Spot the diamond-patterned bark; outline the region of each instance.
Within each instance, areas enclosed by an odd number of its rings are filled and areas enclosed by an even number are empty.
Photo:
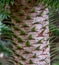
[[[15,56],[15,60],[17,60],[17,63],[13,64],[16,65],[20,65],[18,64],[23,65],[50,65],[50,56],[49,49],[50,51],[49,45],[49,41],[47,40],[49,36],[48,31],[49,33],[49,27],[48,29],[49,21],[47,13],[48,15],[48,8],[43,9],[45,10],[40,9],[44,7],[41,5],[37,6],[35,8],[35,6],[30,9],[30,10],[26,12],[26,10],[24,16],[21,17],[21,18],[16,14],[15,14],[18,18],[22,20],[22,22],[20,23],[15,23],[15,22],[16,22],[13,18],[12,22],[14,22],[15,24],[17,26],[19,26],[17,27],[21,30],[18,31],[17,29],[16,32],[13,28],[14,33],[24,41],[18,41],[16,38],[14,39],[18,46],[18,48],[16,47],[14,47],[14,49],[18,55],[14,54],[17,56]],[[34,7],[35,11],[32,10]],[[29,39],[29,35],[31,35],[31,36]]]

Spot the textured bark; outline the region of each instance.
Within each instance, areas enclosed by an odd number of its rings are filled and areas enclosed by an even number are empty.
[[[19,54],[18,58],[17,56],[15,56],[15,60],[18,60],[15,62],[18,62],[13,65],[20,65],[18,64],[22,65],[20,64],[27,65],[50,65],[50,55],[49,51],[50,49],[49,45],[49,41],[47,40],[49,36],[48,31],[49,33],[49,27],[48,29],[49,21],[47,13],[48,15],[48,8],[46,8],[44,9],[42,14],[40,15],[39,15],[42,10],[42,9],[44,6],[40,4],[41,5],[35,6],[34,6],[27,11],[26,9],[24,13],[24,16],[21,17],[22,21],[21,23],[16,24],[14,19],[12,20],[13,22],[13,24],[14,22],[17,27],[18,25],[18,28],[25,31],[27,33],[25,35],[21,35],[20,31],[15,31],[13,28],[13,30],[15,34],[23,39],[23,42],[18,42],[18,40],[16,39],[14,39],[17,44],[17,45],[22,47],[22,49],[20,50],[15,47],[14,46],[14,50],[15,50],[17,54]],[[35,8],[35,12],[32,13],[30,12],[31,10],[32,9]],[[33,38],[34,39],[30,39],[30,41],[28,38],[30,34]],[[29,26],[27,27],[23,27],[23,24],[27,24]],[[27,16],[31,16],[29,17],[26,19]],[[15,12],[14,15],[16,15]],[[20,18],[19,15],[18,17]],[[27,42],[27,47],[26,45]],[[39,41],[40,40],[42,41]]]
[[[14,52],[14,57],[13,55],[11,62],[13,60],[14,61],[14,65],[50,65],[50,56],[49,49],[50,51],[49,41],[48,40],[49,36],[48,31],[49,33],[49,27],[48,29],[49,21],[47,13],[48,15],[48,8],[44,8],[44,5],[40,4],[37,6],[33,6],[34,3],[33,2],[27,6],[29,4],[25,4],[27,3],[22,0],[23,1],[22,3],[22,6],[19,6],[20,5],[16,2],[14,6],[12,7],[11,5],[11,9],[12,13],[11,14],[15,16],[20,20],[21,18],[21,22],[17,22],[12,16],[12,23],[13,23],[15,24],[11,27],[16,26],[18,27],[18,30],[13,29],[15,28],[12,29],[13,31],[17,36],[22,38],[22,40],[21,41],[17,41],[19,40],[15,37],[16,38],[13,38],[16,43],[16,44],[17,45],[13,46]],[[25,14],[21,16],[18,15],[20,14],[16,14],[20,11],[21,11]],[[23,7],[23,3],[24,2],[24,5]],[[17,8],[16,5],[18,5],[18,6]],[[25,10],[22,9],[25,8]],[[21,32],[22,29],[23,32]]]

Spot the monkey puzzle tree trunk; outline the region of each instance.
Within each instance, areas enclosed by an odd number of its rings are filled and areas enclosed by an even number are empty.
[[[48,29],[49,21],[47,13],[48,15],[48,8],[45,8],[45,6],[41,4],[38,5],[38,2],[35,3],[36,6],[35,7],[33,2],[30,3],[30,1],[26,2],[24,0],[21,4],[20,6],[19,3],[16,2],[13,7],[11,5],[11,10],[12,14],[11,12],[12,16],[11,15],[12,19],[12,23],[15,24],[11,26],[13,27],[12,29],[14,33],[14,38],[13,36],[14,41],[16,44],[17,45],[13,45],[14,56],[13,56],[12,60],[14,61],[14,65],[50,65],[50,55],[49,50],[50,50],[48,38],[49,36],[48,31],[49,33],[49,27]]]

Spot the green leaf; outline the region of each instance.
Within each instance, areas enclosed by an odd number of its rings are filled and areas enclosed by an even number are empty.
[[[23,39],[20,37],[16,38],[18,39],[18,42],[23,42]]]
[[[15,26],[12,27],[16,30],[19,30],[19,27]]]
[[[26,44],[27,47],[30,47],[31,45],[29,41],[27,41]]]
[[[29,64],[33,64],[33,62],[30,58],[29,63]]]
[[[12,14],[12,18],[17,21],[16,22],[16,23],[20,23],[21,21],[21,19],[13,15]]]
[[[24,25],[23,23],[23,27],[29,27],[29,25],[25,23]]]
[[[19,65],[23,65],[24,64],[20,62]]]
[[[55,29],[57,30],[53,31],[53,33],[55,36],[59,36],[59,29]]]
[[[53,65],[59,65],[59,62],[54,62]]]
[[[34,26],[31,30],[32,32],[36,32],[36,28]]]
[[[23,49],[23,47],[19,45],[15,47],[17,47],[17,49]]]
[[[12,44],[8,44],[8,41],[7,44],[4,42],[0,40],[0,52],[4,52],[3,53],[8,55],[12,55],[13,53],[11,49],[12,48],[5,47]]]
[[[31,13],[34,13],[35,12],[35,8],[32,8]]]
[[[32,35],[29,35],[28,38],[30,40],[34,39]]]
[[[23,16],[24,14],[22,11],[17,13],[20,15],[18,16]]]
[[[10,5],[9,4],[10,0],[6,0],[6,4]]]
[[[26,35],[26,32],[24,30],[20,30],[20,34],[22,35]]]
[[[30,20],[31,18],[28,14],[26,17],[27,20]]]
[[[13,35],[13,37],[17,38],[17,36],[14,32]]]
[[[1,61],[0,64],[1,65],[2,65]]]

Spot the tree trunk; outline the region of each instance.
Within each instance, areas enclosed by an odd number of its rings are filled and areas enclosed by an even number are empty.
[[[12,23],[14,23],[14,26],[12,26],[13,28],[12,27],[13,32],[17,35],[15,36],[19,36],[14,38],[13,38],[16,43],[16,46],[13,46],[14,52],[14,57],[13,61],[15,61],[14,65],[50,65],[50,55],[49,50],[50,50],[48,38],[49,38],[49,33],[48,35],[49,29],[48,27],[49,23],[48,14],[47,16],[48,12],[48,8],[45,8],[44,5],[40,4],[36,6],[30,5],[34,3],[29,4],[25,4],[24,7],[22,3],[22,6],[18,6],[20,5],[16,3],[17,4],[13,6],[11,10],[12,12]],[[17,9],[16,6],[16,5],[18,5]]]

